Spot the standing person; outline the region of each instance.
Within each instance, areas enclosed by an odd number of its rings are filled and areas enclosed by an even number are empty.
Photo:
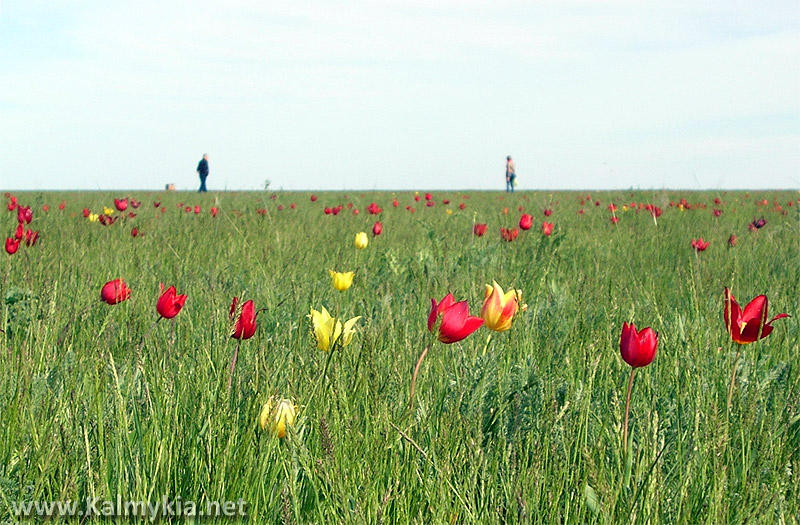
[[[207,192],[206,183],[206,179],[209,173],[208,155],[204,153],[202,158],[198,164],[196,170],[199,175],[201,183],[198,192]]]
[[[506,192],[513,192],[514,190],[516,175],[514,162],[509,154],[506,158]]]

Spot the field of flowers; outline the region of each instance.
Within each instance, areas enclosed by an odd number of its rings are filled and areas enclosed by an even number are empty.
[[[800,518],[800,200],[798,192],[620,192],[248,193],[7,193],[0,216],[4,237],[0,330],[0,520],[13,520],[13,502],[69,500],[245,500],[248,521],[264,523],[579,523],[604,522],[711,523],[794,523]]]

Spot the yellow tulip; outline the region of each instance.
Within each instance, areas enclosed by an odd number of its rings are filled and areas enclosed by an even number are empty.
[[[448,208],[448,209],[445,210],[447,215],[452,215],[453,211],[453,210]]]
[[[268,430],[278,438],[284,438],[286,434],[286,428],[293,426],[296,415],[296,407],[292,401],[288,399],[283,399],[273,395],[263,406],[259,418],[259,424],[262,430]]]
[[[332,279],[332,283],[335,289],[340,291],[344,291],[348,289],[352,286],[354,276],[354,272],[337,272],[333,270],[329,270],[329,273]]]
[[[88,216],[88,220],[91,222],[97,222],[99,219],[99,215],[95,213],[90,213]]]
[[[363,249],[367,247],[369,242],[366,232],[360,232],[356,234],[354,242],[355,247],[359,249]]]
[[[108,207],[104,207],[104,214],[109,216],[113,214],[116,211],[113,209]]]
[[[485,322],[485,326],[491,330],[500,332],[510,329],[513,318],[519,309],[525,310],[527,305],[520,306],[522,294],[521,290],[510,290],[506,293],[495,281],[492,286],[486,284],[484,301],[481,312],[481,316]]]
[[[341,321],[332,317],[324,306],[318,312],[312,308],[309,317],[311,318],[313,331],[318,349],[328,351],[333,348],[341,336],[341,346],[347,346],[351,341],[355,332],[354,325],[361,317],[355,317],[345,322],[343,327]]]
[[[623,212],[627,212],[628,210],[628,206],[623,204],[622,209]]]

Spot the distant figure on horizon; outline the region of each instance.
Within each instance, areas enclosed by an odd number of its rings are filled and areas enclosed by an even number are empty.
[[[202,158],[198,164],[196,170],[199,175],[201,183],[198,192],[207,192],[206,183],[206,179],[209,173],[208,155],[204,153]]]
[[[506,192],[514,192],[515,180],[516,178],[515,165],[510,154],[506,158]]]

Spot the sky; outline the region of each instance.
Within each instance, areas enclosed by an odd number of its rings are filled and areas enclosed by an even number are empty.
[[[159,189],[172,182],[179,190],[198,187],[196,165],[204,151],[210,158],[209,189],[284,189],[503,189],[506,154],[515,158],[519,189],[733,188],[800,188],[800,6],[799,2],[570,0],[539,1],[409,0],[290,1],[139,0],[135,2],[2,0],[0,10],[0,189]]]

